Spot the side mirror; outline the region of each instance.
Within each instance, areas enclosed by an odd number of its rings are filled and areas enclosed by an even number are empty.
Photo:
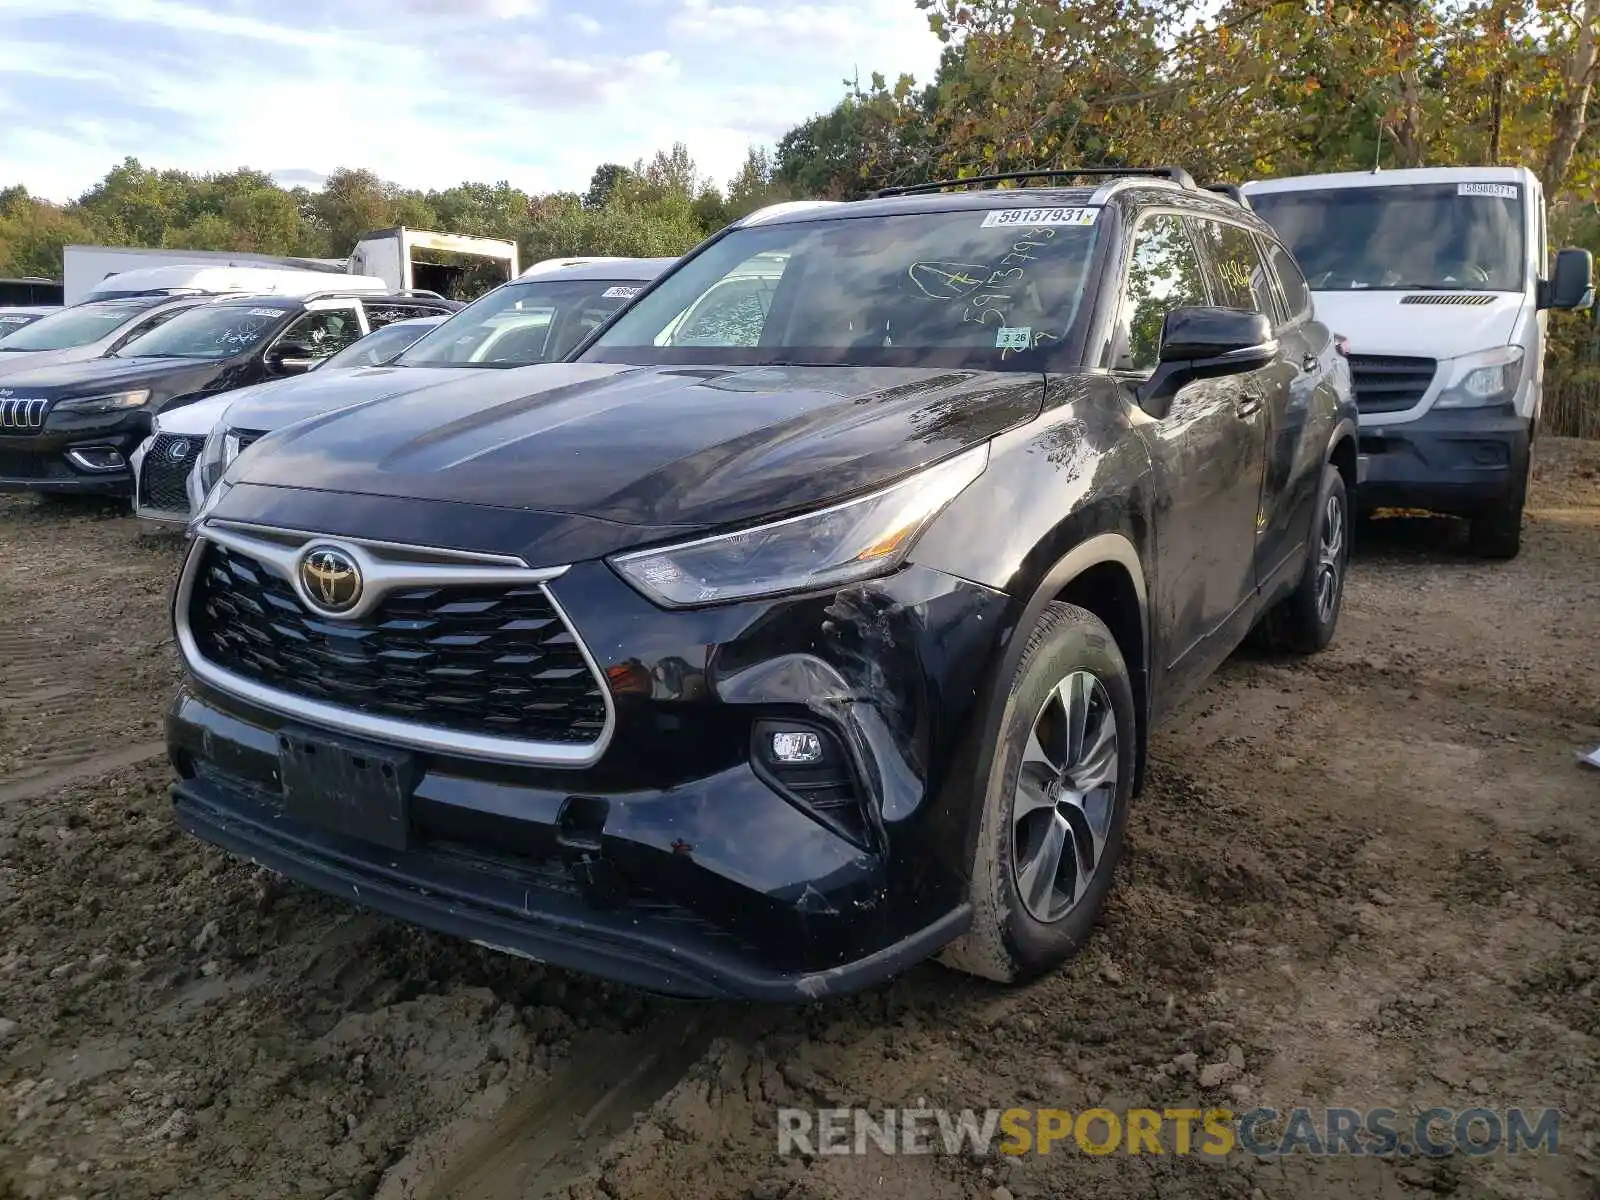
[[[1154,418],[1164,417],[1173,398],[1180,388],[1196,379],[1241,373],[1270,363],[1280,351],[1268,318],[1259,313],[1216,307],[1182,307],[1169,310],[1164,319],[1156,372],[1137,391],[1139,403]]]
[[[1262,314],[1227,308],[1181,307],[1169,311],[1164,320],[1158,360],[1163,363],[1213,364],[1219,367],[1235,365],[1241,370],[1270,361],[1276,354],[1278,347],[1267,318]]]
[[[303,373],[315,368],[321,360],[312,347],[303,343],[291,342],[281,342],[269,349],[264,358],[264,362],[268,369],[277,373],[288,375]]]
[[[1557,309],[1584,309],[1593,305],[1594,298],[1592,254],[1582,248],[1565,248],[1558,253],[1552,278],[1546,289],[1546,307]]]

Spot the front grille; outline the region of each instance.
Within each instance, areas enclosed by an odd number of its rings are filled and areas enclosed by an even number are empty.
[[[156,436],[142,462],[139,481],[138,503],[141,508],[176,513],[188,513],[189,503],[186,481],[203,446],[203,438],[163,433]]]
[[[1364,413],[1399,412],[1412,408],[1421,400],[1431,383],[1436,370],[1436,359],[1393,356],[1351,355],[1349,359],[1358,409]]]
[[[229,435],[233,440],[236,453],[241,453],[255,442],[265,435],[265,430],[230,429]]]
[[[540,585],[451,585],[398,590],[385,597],[372,612],[358,620],[327,620],[306,610],[288,583],[249,556],[210,542],[203,549],[189,604],[189,624],[199,654],[212,664],[279,692],[363,713],[460,732],[551,743],[588,744],[602,737],[607,715],[600,685],[571,632]]]
[[[8,433],[31,432],[44,427],[48,401],[41,398],[0,397],[0,430]]]

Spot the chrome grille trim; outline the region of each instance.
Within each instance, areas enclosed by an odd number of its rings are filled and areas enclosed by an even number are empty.
[[[591,766],[601,758],[615,733],[616,713],[609,685],[586,644],[548,583],[566,573],[569,567],[531,568],[516,558],[313,534],[234,522],[206,521],[194,534],[174,595],[174,630],[184,665],[198,679],[213,688],[289,718],[422,751],[508,764],[574,769]],[[600,736],[590,744],[551,743],[473,733],[363,713],[262,685],[210,662],[201,654],[188,617],[197,574],[208,540],[250,556],[287,581],[304,604],[296,563],[301,550],[312,542],[339,547],[356,558],[365,576],[366,590],[358,607],[342,615],[346,620],[371,610],[378,597],[398,589],[461,584],[537,585],[572,638],[601,695],[605,716]],[[447,555],[460,556],[454,565],[438,560]],[[407,551],[419,557],[408,562],[399,556]],[[321,619],[331,619],[307,605]]]
[[[2,398],[0,402],[0,429],[8,430],[23,429],[37,429],[43,427],[49,402],[42,398]]]

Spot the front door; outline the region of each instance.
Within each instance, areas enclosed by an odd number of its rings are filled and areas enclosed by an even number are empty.
[[[1140,423],[1153,465],[1156,564],[1151,598],[1155,669],[1165,677],[1158,693],[1174,704],[1196,686],[1232,648],[1232,627],[1253,602],[1256,584],[1254,565],[1261,489],[1266,457],[1266,370],[1192,382],[1180,389],[1160,418]],[[1213,304],[1199,255],[1184,219],[1174,213],[1145,217],[1135,234],[1113,353],[1113,369],[1133,389],[1156,369],[1164,317],[1173,308]]]

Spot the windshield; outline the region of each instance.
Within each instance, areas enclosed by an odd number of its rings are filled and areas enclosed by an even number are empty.
[[[1521,189],[1516,183],[1466,183],[1404,185],[1250,194],[1250,204],[1288,244],[1314,290],[1407,289],[1522,291],[1524,284],[1524,246]]]
[[[379,328],[323,362],[318,370],[334,370],[379,365],[386,363],[428,331],[428,327],[399,323]]]
[[[0,344],[0,351],[11,352],[57,350],[87,345],[111,334],[143,311],[141,307],[119,305],[103,306],[86,305],[65,310],[30,323],[4,337]]]
[[[508,283],[473,302],[415,343],[394,362],[399,366],[511,367],[563,359],[603,321],[646,286],[641,280],[570,280],[548,279]]]
[[[805,222],[736,230],[693,258],[619,319],[583,355],[584,360],[658,364],[807,365],[904,365],[1038,369],[1039,353],[1064,342],[1078,319],[1095,232],[1096,208],[974,210]]]
[[[41,318],[36,314],[21,314],[0,312],[0,339],[23,326],[34,322]]]
[[[239,305],[205,305],[185,311],[158,327],[126,344],[118,353],[118,357],[168,357],[202,359],[222,359],[242,353],[256,346],[293,314],[293,310]]]

